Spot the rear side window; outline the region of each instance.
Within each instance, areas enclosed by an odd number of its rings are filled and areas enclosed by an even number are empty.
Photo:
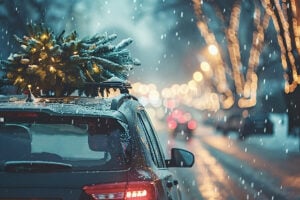
[[[141,138],[143,142],[146,146],[150,153],[153,161],[157,167],[161,168],[165,167],[164,156],[162,152],[161,147],[158,140],[156,136],[156,134],[150,122],[150,120],[145,112],[146,111],[140,110],[142,111],[138,114],[139,124],[138,124],[141,131],[140,134],[141,134]]]
[[[100,118],[96,120],[85,121],[81,123],[75,119],[66,121],[60,120],[64,123],[53,123],[40,122],[28,123],[9,122],[0,124],[0,162],[4,163],[7,161],[33,161],[37,160],[48,161],[61,162],[72,165],[73,170],[99,169],[100,170],[122,169],[126,167],[126,162],[125,152],[128,145],[123,141],[125,130],[116,120],[108,118]]]

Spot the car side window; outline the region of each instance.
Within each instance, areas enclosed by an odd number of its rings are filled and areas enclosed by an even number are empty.
[[[142,130],[144,130],[142,134],[144,133],[144,139],[146,139],[149,146],[150,152],[153,160],[157,167],[161,168],[165,167],[164,157],[157,139],[156,135],[152,126],[146,113],[142,110],[138,115],[139,124],[142,126]]]
[[[140,117],[139,115],[138,122],[138,126],[141,131],[140,132],[140,137],[147,150],[149,151],[152,159],[156,166],[158,166],[158,161],[156,155],[155,156],[153,145],[151,145],[150,139],[148,135],[148,134],[145,133],[147,132],[145,126]]]

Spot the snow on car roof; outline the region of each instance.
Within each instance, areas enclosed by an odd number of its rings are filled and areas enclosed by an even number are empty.
[[[45,111],[48,110],[55,113],[61,114],[84,115],[102,115],[106,113],[110,110],[111,104],[113,98],[105,98],[97,97],[93,98],[81,97],[57,98],[38,98],[31,102],[26,102],[26,97],[22,96],[15,96],[7,97],[9,96],[0,97],[0,110],[41,110]]]

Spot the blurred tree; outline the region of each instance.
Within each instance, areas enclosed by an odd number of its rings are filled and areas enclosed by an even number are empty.
[[[78,0],[63,1],[57,0],[25,0],[27,1],[19,0],[0,0],[0,48],[1,46],[0,55],[0,59],[6,59],[11,52],[15,52],[19,48],[18,44],[13,36],[17,35],[21,36],[26,34],[28,30],[27,23],[44,23],[49,26],[51,26],[54,31],[58,32],[67,27],[67,25],[72,26],[74,25],[67,23],[71,17],[73,13],[73,8],[75,4]],[[14,92],[14,88],[9,87],[5,87],[6,92]],[[3,76],[4,72],[0,69],[0,76]],[[75,27],[70,27],[69,29],[73,29]]]
[[[201,34],[207,45],[215,45],[220,51],[222,57],[214,59],[219,59],[222,64],[214,66],[214,74],[212,81],[217,91],[220,95],[220,101],[225,92],[219,89],[218,84],[227,84],[236,99],[235,103],[241,108],[249,109],[255,107],[259,109],[268,107],[267,111],[276,112],[283,111],[283,107],[277,104],[284,104],[284,101],[273,101],[268,97],[278,98],[277,94],[285,94],[289,118],[289,129],[291,133],[293,128],[300,125],[299,117],[300,113],[298,102],[299,98],[299,46],[297,46],[299,39],[299,35],[296,35],[298,29],[297,22],[295,26],[296,12],[296,0],[286,0],[282,1],[274,0],[235,0],[229,1],[215,0],[207,1],[193,0],[194,6],[194,10],[197,16],[197,25]],[[270,79],[272,83],[279,82],[277,90],[271,90],[264,86]],[[287,82],[285,87],[280,87],[283,81]],[[270,108],[270,102],[274,104]],[[221,72],[222,76],[217,74]],[[260,100],[259,104],[256,100]],[[230,80],[233,80],[233,85]]]
[[[165,47],[165,52],[162,56],[160,60],[161,70],[176,71],[173,76],[177,77],[176,82],[185,81],[186,79],[191,77],[194,71],[199,68],[198,55],[199,57],[199,48],[205,44],[203,38],[199,34],[196,24],[197,22],[193,8],[193,5],[192,1],[180,0],[167,1],[165,0],[158,0],[153,11],[153,15],[158,22],[164,22],[162,23],[157,23],[158,26],[165,26],[166,32],[161,35],[161,40]],[[163,66],[168,66],[167,68]]]
[[[41,95],[62,97],[60,96],[68,96],[77,89],[80,93],[84,92],[88,96],[98,96],[98,84],[112,78],[117,78],[121,80],[126,80],[129,72],[133,66],[140,64],[138,60],[132,58],[128,49],[125,48],[132,43],[132,38],[125,39],[116,45],[110,43],[117,38],[116,34],[108,35],[107,34],[99,35],[83,39],[79,39],[75,31],[64,37],[64,30],[60,35],[55,35],[51,29],[42,25],[28,25],[29,33],[22,38],[15,35],[15,39],[19,42],[21,53],[12,53],[7,60],[0,60],[0,65],[6,72],[4,78],[0,78],[0,88],[2,80],[4,84],[17,86],[18,90],[23,91],[29,89],[37,96]]]
[[[300,5],[299,1],[291,0],[285,0],[280,2],[273,0],[264,0],[267,5],[266,9],[268,9],[274,21],[278,35],[278,40],[280,45],[281,51],[282,64],[285,70],[285,74],[286,84],[285,89],[289,120],[289,134],[296,135],[300,136],[300,90],[299,86],[300,82],[300,45],[299,43],[300,39],[300,35],[299,31],[300,27]]]
[[[9,54],[14,48],[14,44],[16,44],[13,37],[14,34],[19,35],[24,35],[27,31],[27,23],[44,23],[49,26],[51,26],[54,31],[65,29],[67,22],[71,17],[73,13],[73,8],[78,0],[63,1],[57,0],[25,0],[27,1],[19,0],[0,0],[0,22],[1,26],[0,35],[1,38],[0,43],[1,48],[0,57],[7,58]]]

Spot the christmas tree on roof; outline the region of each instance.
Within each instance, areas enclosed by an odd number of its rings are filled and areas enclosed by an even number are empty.
[[[133,40],[129,38],[123,40],[119,43],[115,45],[111,44],[117,37],[117,35],[99,34],[89,37],[83,39],[79,39],[75,31],[65,36],[64,30],[60,35],[55,35],[51,30],[42,24],[36,25],[30,24],[28,27],[28,35],[22,38],[14,36],[17,41],[20,45],[21,51],[17,53],[12,53],[7,60],[2,60],[1,64],[6,74],[3,80],[14,85],[21,91],[30,88],[33,94],[38,96],[42,94],[49,96],[68,96],[76,90],[89,96],[96,96],[98,93],[96,87],[91,87],[91,83],[100,83],[114,77],[124,80],[128,78],[129,71],[135,66],[140,65],[140,62],[132,57],[127,47],[131,44]]]

